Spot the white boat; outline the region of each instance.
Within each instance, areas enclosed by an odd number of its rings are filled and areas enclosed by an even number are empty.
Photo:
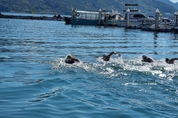
[[[65,22],[67,23],[65,24],[80,25],[103,25],[104,20],[105,16],[109,16],[110,14],[110,13],[100,9],[99,11],[86,11],[76,10],[72,10],[72,16],[70,18],[66,18]]]
[[[174,21],[173,21],[168,18],[161,18],[158,23],[157,29],[156,27],[156,23],[153,24],[149,26],[142,27],[143,30],[154,31],[169,32],[171,32],[175,25]]]
[[[121,27],[126,27],[127,23],[127,18],[129,21],[129,26],[132,27],[138,27],[136,28],[140,27],[141,29],[141,25],[146,24],[152,24],[154,21],[155,20],[151,17],[146,16],[146,15],[138,10],[138,4],[125,4],[125,9],[123,10],[125,15],[124,20],[118,20],[117,25]],[[127,10],[129,10],[129,15],[127,14]],[[129,18],[126,17],[129,16]]]
[[[119,12],[112,9],[112,12],[108,15],[110,16],[105,16],[105,20],[104,20],[103,24],[109,26],[117,26],[118,19],[119,20],[124,20],[124,19],[123,15]]]
[[[142,30],[154,31],[165,32],[171,32],[172,30],[175,26],[175,21],[168,18],[160,17],[160,11],[157,9],[155,13],[155,21],[152,25],[148,26],[150,25],[142,27]]]
[[[66,24],[79,25],[100,25],[109,26],[107,25],[112,26],[117,26],[117,20],[121,20],[122,19],[123,21],[123,17],[122,14],[117,11],[112,10],[112,12],[108,12],[105,10],[101,10],[101,9],[98,11],[86,11],[76,10],[72,10],[72,15],[69,19],[69,17],[65,17],[64,19],[66,23]]]

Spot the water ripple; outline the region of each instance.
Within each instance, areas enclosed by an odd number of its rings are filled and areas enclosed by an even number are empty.
[[[178,35],[171,33],[162,33],[148,32],[137,30],[114,27],[77,26],[67,25],[63,22],[53,21],[21,20],[17,19],[0,19],[0,73],[0,90],[1,88],[0,105],[1,117],[36,117],[40,118],[49,117],[86,117],[84,118],[97,117],[107,118],[114,117],[156,117],[160,118],[165,117],[177,117],[178,93],[178,63],[170,64],[165,64],[165,58],[174,58],[178,52],[178,39]],[[64,59],[68,53],[82,61],[73,65],[64,63]],[[101,55],[110,53],[112,51],[121,53],[122,57],[112,56],[110,62],[104,62]],[[143,54],[154,58],[154,63],[142,63],[141,58]]]

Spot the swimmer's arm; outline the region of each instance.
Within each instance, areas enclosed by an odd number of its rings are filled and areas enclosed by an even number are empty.
[[[74,61],[79,62],[80,62],[78,59],[74,58],[73,59]]]

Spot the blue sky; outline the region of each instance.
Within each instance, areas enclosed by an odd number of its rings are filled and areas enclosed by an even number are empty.
[[[169,0],[175,3],[178,2],[178,0]]]

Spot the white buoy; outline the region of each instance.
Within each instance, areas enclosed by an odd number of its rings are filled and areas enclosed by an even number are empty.
[[[130,22],[129,24],[130,20],[129,22],[130,16],[130,11],[131,10],[127,9],[127,14],[126,23],[126,27],[129,27],[130,26]]]
[[[158,30],[159,26],[159,21],[160,15],[160,11],[157,9],[155,13],[155,30]]]

